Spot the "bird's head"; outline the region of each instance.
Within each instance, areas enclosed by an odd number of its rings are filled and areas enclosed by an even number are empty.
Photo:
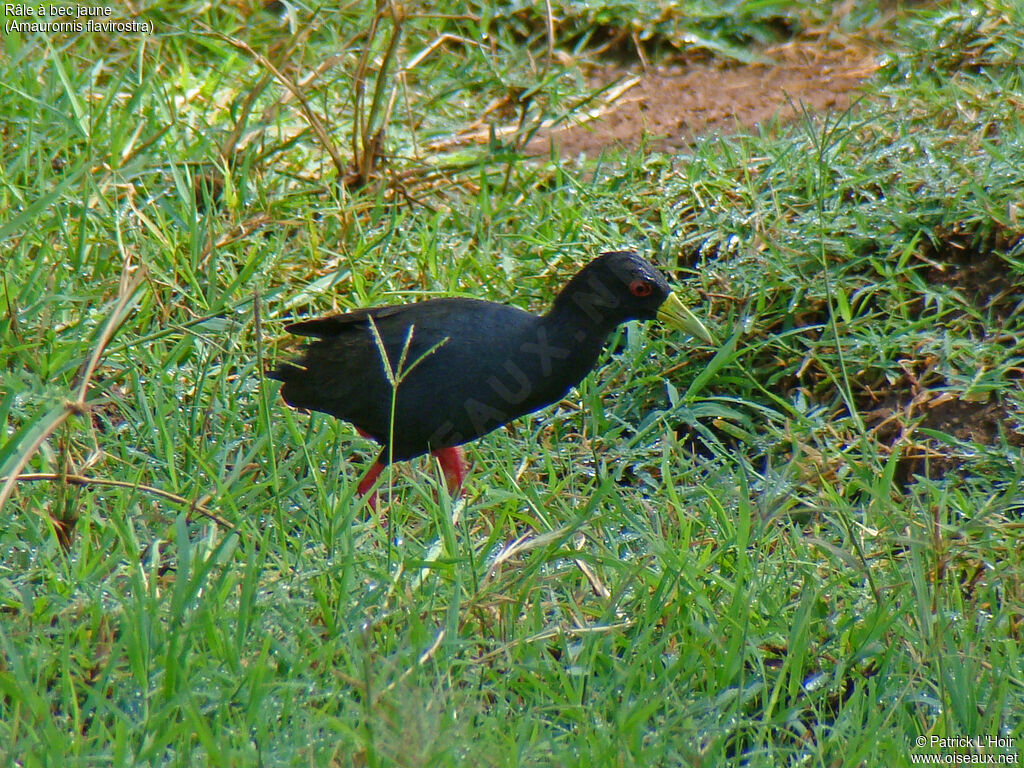
[[[650,320],[655,319],[708,343],[714,343],[714,339],[702,323],[672,291],[664,276],[648,262],[632,251],[615,251],[603,253],[584,268],[569,282],[556,299],[555,308],[581,314],[596,326],[610,328],[631,319]]]

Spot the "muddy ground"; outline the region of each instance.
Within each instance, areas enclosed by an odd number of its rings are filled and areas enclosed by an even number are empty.
[[[592,119],[543,133],[531,142],[530,149],[541,152],[553,141],[564,156],[595,156],[612,147],[635,148],[645,136],[651,149],[664,150],[684,147],[696,137],[707,133],[730,133],[740,129],[754,129],[776,121],[787,121],[799,115],[802,109],[844,111],[857,96],[858,87],[878,66],[879,55],[874,45],[861,39],[824,39],[795,41],[762,51],[762,63],[740,64],[720,60],[644,68],[639,65],[629,68],[609,66],[592,73],[591,82],[594,87],[616,84],[614,100],[599,107]]]

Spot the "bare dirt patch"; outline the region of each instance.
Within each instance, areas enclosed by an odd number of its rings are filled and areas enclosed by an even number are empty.
[[[763,50],[764,63],[744,64],[717,61],[659,66],[646,71],[638,64],[633,68],[606,67],[594,73],[591,82],[596,87],[623,81],[628,87],[610,104],[605,105],[592,120],[540,134],[529,145],[530,151],[545,152],[550,141],[560,148],[562,156],[595,155],[610,147],[635,148],[646,135],[652,149],[664,150],[684,147],[699,135],[710,133],[731,133],[739,129],[751,129],[776,119],[784,122],[798,116],[801,111],[846,110],[855,96],[859,84],[877,68],[876,53],[865,41],[800,40]]]
[[[925,257],[929,265],[924,277],[932,284],[945,286],[957,292],[980,312],[988,316],[990,325],[987,329],[989,333],[997,332],[1012,317],[1019,314],[1024,306],[1024,276],[1001,256],[1015,250],[1024,238],[1024,231],[998,230],[987,233],[976,233],[965,228],[957,232],[939,232],[938,242],[925,249]]]
[[[1016,336],[1000,334],[1009,319],[1018,313],[1024,304],[1024,286],[1021,277],[1000,254],[1012,249],[1022,236],[1019,232],[998,231],[984,235],[964,231],[943,233],[938,243],[927,249],[929,267],[924,274],[931,284],[943,285],[957,292],[979,312],[987,317],[986,335],[1009,344],[1017,344]],[[882,426],[898,413],[923,416],[917,428],[936,430],[966,443],[995,446],[1003,439],[1011,446],[1024,447],[1024,425],[1014,416],[1012,406],[1006,399],[993,396],[980,400],[964,400],[937,391],[946,383],[940,380],[923,386],[924,376],[919,380],[908,372],[909,390],[891,392],[888,399],[893,401],[872,412],[883,415]],[[912,451],[903,467],[907,474],[927,473],[934,477],[959,468],[964,458],[953,445],[926,439],[915,456]],[[1023,371],[1016,368],[1007,372],[1018,381]]]
[[[974,401],[960,399],[947,392],[928,391],[914,395],[906,390],[889,392],[874,408],[863,413],[864,420],[879,441],[893,448],[900,444],[902,453],[895,479],[904,484],[912,483],[916,475],[939,479],[951,472],[957,472],[977,459],[977,450],[968,446],[998,446],[1004,438],[1007,445],[1017,448],[1024,446],[1024,432],[1008,411],[1007,404],[998,398]],[[938,440],[919,430],[925,429],[941,433],[956,441]]]

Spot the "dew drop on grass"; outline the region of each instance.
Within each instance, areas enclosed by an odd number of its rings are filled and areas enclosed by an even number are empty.
[[[823,686],[827,680],[827,676],[822,673],[817,673],[809,676],[804,680],[802,685],[806,692],[811,692],[817,690]]]

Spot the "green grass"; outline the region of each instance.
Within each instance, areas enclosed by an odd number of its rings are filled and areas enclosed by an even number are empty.
[[[894,52],[849,114],[808,117],[749,136],[703,138],[685,155],[609,154],[586,168],[517,153],[539,122],[564,115],[589,98],[578,73],[548,56],[543,9],[476,6],[445,19],[381,8],[376,34],[363,6],[293,16],[294,28],[229,7],[155,3],[144,11],[155,37],[7,34],[0,83],[0,420],[0,476],[23,475],[0,490],[0,765],[589,765],[910,766],[917,737],[989,735],[1024,740],[1022,489],[1024,278],[1023,15],[1012,3],[946,5],[897,15],[886,48]],[[383,523],[354,497],[357,478],[376,450],[345,424],[288,410],[261,371],[290,350],[282,325],[291,317],[440,295],[471,295],[539,309],[590,254],[633,246],[669,270],[723,339],[719,350],[697,348],[653,326],[627,326],[593,374],[563,402],[473,443],[467,498],[452,508],[436,468],[424,459],[392,470]],[[814,3],[744,3],[735,15],[673,16],[736,48],[827,19]],[[604,25],[633,34],[620,5],[563,12],[565,44],[582,60]],[[493,103],[484,124],[522,124],[519,133],[481,146],[432,151],[428,143],[472,124]],[[384,161],[351,136],[356,101],[364,136],[387,124]],[[254,52],[297,84],[306,112]],[[984,440],[959,431],[954,415],[989,426]],[[658,20],[639,4],[626,15],[645,30]],[[367,79],[361,103],[350,76],[363,60]],[[861,2],[852,18],[872,18],[876,5]]]

